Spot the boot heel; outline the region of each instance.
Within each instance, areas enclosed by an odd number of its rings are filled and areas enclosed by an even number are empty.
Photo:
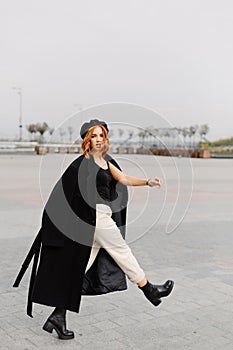
[[[162,302],[160,299],[158,299],[154,301],[154,305],[157,306]]]
[[[52,333],[52,332],[54,328],[54,326],[50,321],[46,321],[43,327],[42,326],[43,330],[44,330],[50,333]]]

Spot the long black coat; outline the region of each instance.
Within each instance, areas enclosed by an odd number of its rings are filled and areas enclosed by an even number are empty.
[[[48,200],[43,212],[41,228],[32,246],[14,283],[14,287],[18,286],[33,256],[34,260],[29,287],[27,313],[32,317],[32,302],[58,307],[62,307],[78,313],[82,295],[94,295],[127,289],[125,274],[102,247],[99,252],[92,267],[85,273],[91,250],[95,228],[96,218],[96,179],[97,167],[91,156],[89,160],[83,156],[80,156],[70,164],[55,186]],[[113,218],[120,229],[123,237],[125,238],[126,213],[128,196],[127,188],[116,182],[117,199],[112,203]],[[116,161],[107,154],[105,160],[111,162],[120,169]],[[37,269],[38,259],[40,264]]]

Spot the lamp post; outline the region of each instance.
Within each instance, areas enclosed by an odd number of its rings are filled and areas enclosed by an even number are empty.
[[[13,87],[13,90],[15,90],[19,96],[19,141],[22,141],[22,125],[23,127],[22,122],[22,88],[18,87]]]

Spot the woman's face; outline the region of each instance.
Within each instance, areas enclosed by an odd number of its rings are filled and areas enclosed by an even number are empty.
[[[94,150],[98,151],[102,150],[104,143],[104,136],[103,132],[101,128],[97,126],[97,127],[94,128],[91,137],[91,148]]]

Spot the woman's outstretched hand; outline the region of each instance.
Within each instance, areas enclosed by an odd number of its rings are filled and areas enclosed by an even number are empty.
[[[159,189],[161,187],[163,183],[162,179],[160,179],[156,177],[154,178],[152,178],[148,180],[148,185],[151,187],[155,187],[156,185]]]

